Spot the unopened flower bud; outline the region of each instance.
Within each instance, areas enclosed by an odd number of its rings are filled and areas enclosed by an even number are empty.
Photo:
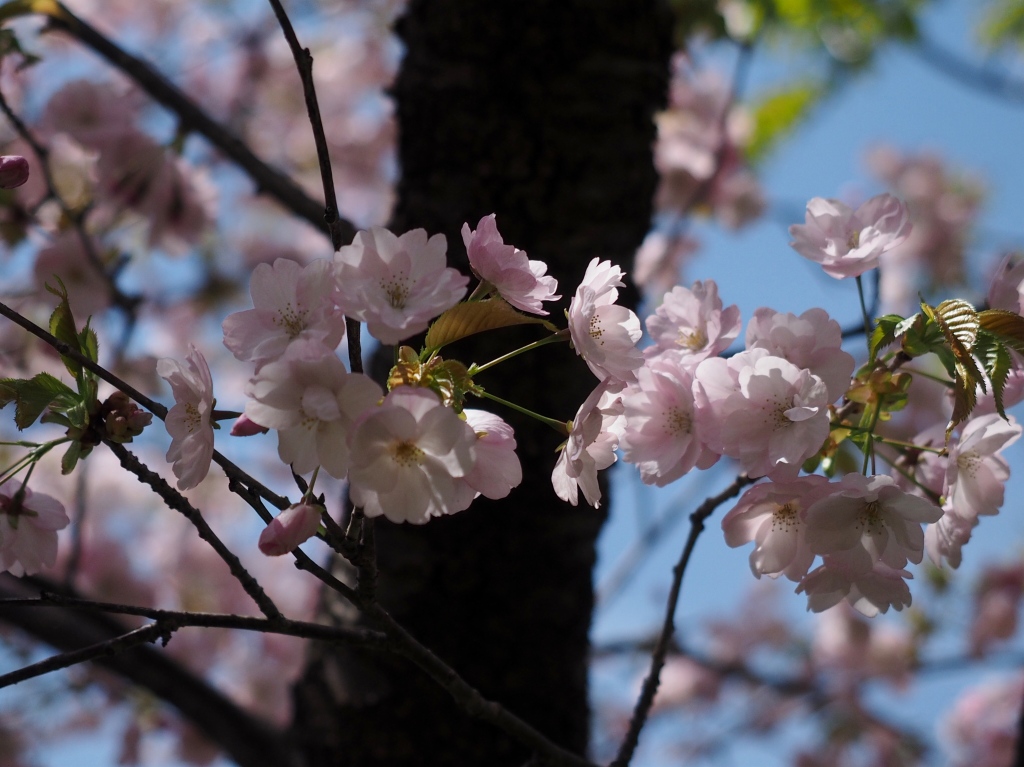
[[[25,157],[18,155],[0,155],[0,188],[7,189],[12,189],[23,185],[29,179],[29,164]]]
[[[317,533],[324,507],[304,503],[294,505],[283,511],[264,529],[259,538],[258,545],[260,551],[266,556],[278,556],[286,554]]]
[[[139,408],[125,393],[118,391],[109,396],[104,402],[100,411],[103,420],[106,437],[115,442],[122,443],[131,442],[134,437],[142,433],[143,429],[151,423],[153,415]]]
[[[234,423],[230,431],[230,435],[244,437],[269,432],[268,428],[260,425],[243,413]]]

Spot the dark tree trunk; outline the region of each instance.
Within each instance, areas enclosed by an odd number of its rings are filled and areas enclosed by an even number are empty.
[[[655,176],[652,166],[653,112],[665,102],[671,23],[658,0],[413,0],[398,29],[408,51],[393,91],[399,120],[401,181],[392,227],[397,233],[418,227],[447,235],[452,263],[466,269],[459,228],[495,211],[504,239],[547,263],[561,285],[560,315],[591,258],[610,259],[627,268],[650,222]],[[559,502],[549,483],[559,435],[513,412],[498,412],[515,426],[525,479],[504,503],[480,499],[466,512],[419,527],[376,523],[381,602],[393,615],[485,695],[505,705],[561,745],[584,754],[588,740],[587,663],[595,542],[605,511]],[[402,659],[321,652],[313,657],[296,691],[297,713],[294,733],[304,744],[312,765],[520,766],[531,755],[500,732],[465,716],[434,683]],[[495,394],[552,417],[569,420],[597,381],[564,344],[522,357],[480,377],[478,382]],[[464,341],[448,355],[481,363],[538,336],[535,330],[488,336],[484,343]]]

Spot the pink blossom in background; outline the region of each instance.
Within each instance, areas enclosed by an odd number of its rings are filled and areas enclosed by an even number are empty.
[[[637,372],[637,382],[628,385],[622,394],[623,411],[625,423],[620,442],[626,462],[636,464],[645,483],[663,486],[679,478],[695,467],[705,469],[716,463],[720,456],[704,446],[697,428],[693,392],[693,369],[675,355],[670,354],[648,360]]]
[[[936,522],[927,526],[925,532],[925,547],[930,559],[936,566],[942,568],[944,559],[954,569],[958,568],[962,562],[962,548],[970,540],[973,530],[978,524],[977,517],[965,518],[951,511],[948,506],[944,508],[943,516]]]
[[[258,548],[265,556],[280,556],[288,553],[317,533],[324,508],[316,504],[300,503],[291,506],[280,513],[263,529],[258,541]]]
[[[939,726],[940,735],[951,752],[950,764],[954,767],[1006,767],[1013,764],[1019,733],[1019,720],[1024,689],[1024,675],[1017,673],[990,680],[967,690],[956,702],[952,710]]]
[[[664,351],[674,351],[694,362],[718,355],[729,347],[739,334],[742,326],[739,307],[735,305],[724,308],[718,293],[717,284],[712,280],[695,282],[690,289],[680,286],[674,287],[664,298],[660,306],[646,320],[646,328],[655,345],[646,349],[645,356],[649,357]]]
[[[183,490],[196,487],[208,473],[214,449],[214,440],[212,414],[215,404],[212,379],[209,367],[204,357],[191,343],[185,364],[169,358],[160,359],[157,364],[157,373],[170,384],[175,402],[165,418],[165,427],[173,439],[165,457],[172,465],[178,488]]]
[[[138,113],[139,100],[120,92],[108,83],[101,83],[86,79],[78,79],[67,83],[52,96],[46,106],[41,122],[43,129],[51,134],[64,131],[85,147],[102,151],[116,150],[123,136],[134,131]]]
[[[697,422],[704,441],[710,449],[738,460],[745,472],[754,477],[767,475],[775,479],[792,479],[796,477],[803,462],[818,452],[829,433],[828,394],[825,384],[816,375],[762,349],[752,349],[726,359],[714,357],[702,361],[696,369],[694,390],[697,409]]]
[[[1017,563],[1007,566],[990,566],[986,568],[974,594],[974,611],[969,632],[969,644],[971,655],[981,657],[993,644],[1013,638],[1017,632],[1019,608],[1024,591],[1024,565]]]
[[[477,434],[451,408],[445,407],[435,393],[425,388],[399,386],[392,390],[381,405],[358,424],[351,438],[352,464],[349,475],[351,500],[369,517],[384,516],[391,521],[423,524],[433,517],[462,511],[468,502],[456,481],[471,472],[477,459]]]
[[[573,420],[568,440],[561,451],[552,474],[552,485],[558,497],[574,506],[578,504],[578,493],[581,488],[587,502],[595,508],[599,508],[602,495],[598,481],[597,472],[606,469],[617,460],[616,450],[624,426],[623,407],[620,395],[622,384],[609,378],[602,381],[582,404]]]
[[[0,189],[11,189],[24,185],[29,178],[29,164],[24,156],[16,155],[0,155]]]
[[[878,561],[872,568],[865,572],[850,568],[841,562],[825,555],[822,565],[808,573],[797,587],[796,593],[806,593],[808,597],[808,611],[821,612],[836,605],[844,599],[857,610],[868,617],[887,612],[890,607],[898,611],[911,604],[911,595],[906,580],[912,578],[909,572],[892,568]]]
[[[831,493],[810,506],[805,513],[807,543],[815,553],[829,556],[832,562],[853,573],[867,573],[878,562],[898,571],[909,562],[920,563],[923,555],[924,539],[923,523],[936,523],[942,515],[942,510],[929,501],[902,491],[891,477],[884,475],[865,476],[858,474],[847,474],[838,482],[832,483]]]
[[[298,339],[314,340],[333,352],[346,334],[344,317],[333,301],[333,267],[327,260],[316,260],[305,266],[280,257],[272,264],[259,264],[254,269],[249,283],[254,308],[231,314],[223,322],[224,344],[238,359],[255,361],[257,366],[282,356],[290,343]]]
[[[57,555],[57,531],[67,527],[70,521],[61,503],[49,495],[37,493],[22,485],[15,486],[12,479],[0,486],[0,572],[7,571],[16,576],[31,575],[55,564]],[[19,499],[18,494],[23,491],[23,495]]]
[[[67,291],[69,303],[76,318],[81,322],[91,316],[99,314],[111,305],[111,288],[107,279],[89,259],[77,232],[68,229],[38,251],[33,269],[37,289],[48,300],[53,300],[45,290],[45,285],[58,286],[55,277],[62,281]]]
[[[756,310],[747,327],[746,338],[747,349],[764,348],[774,355],[784,358],[798,367],[807,369],[823,380],[828,390],[828,401],[834,402],[847,392],[855,363],[853,356],[842,350],[842,332],[838,323],[830,317],[825,310],[818,308],[809,309],[798,317],[791,313],[780,313],[765,306]]]
[[[246,403],[245,414],[255,423],[278,431],[278,453],[282,461],[298,474],[307,474],[320,466],[334,478],[343,478],[349,470],[350,457],[349,442],[353,428],[359,418],[376,406],[382,395],[381,388],[366,375],[349,373],[340,359],[326,347],[314,340],[302,340],[292,343],[284,357],[263,366],[246,387],[246,393],[251,399]]]
[[[473,492],[473,497],[479,494],[491,499],[505,498],[523,479],[520,461],[515,452],[516,444],[513,428],[500,417],[486,411],[466,408],[463,412],[466,422],[476,434],[476,462],[471,470],[462,479]]]
[[[826,273],[838,279],[857,276],[878,266],[878,257],[905,241],[911,230],[906,206],[892,195],[884,194],[870,199],[854,210],[836,199],[814,198],[807,204],[805,224],[792,225],[789,230],[793,240],[790,244],[801,255],[821,265]]]
[[[806,575],[815,556],[806,540],[804,517],[807,508],[831,491],[829,480],[819,475],[811,475],[784,482],[769,482],[757,485],[745,491],[735,506],[721,521],[726,543],[734,548],[754,541],[756,545],[750,556],[750,567],[756,577],[767,575],[773,578],[783,574],[791,580],[798,581]]]
[[[1007,422],[995,413],[970,419],[964,427],[958,441],[950,447],[947,462],[946,488],[944,493],[951,511],[964,518],[995,515],[1002,505],[1004,497],[1004,485],[1009,476],[1009,464],[1000,454],[1002,450],[1017,441],[1021,434],[1021,427],[1011,415]]]
[[[335,255],[336,273],[336,300],[345,316],[367,323],[370,334],[385,344],[396,344],[426,329],[431,320],[460,301],[465,294],[469,279],[454,269],[445,267],[446,239],[440,234],[427,238],[426,230],[416,229],[399,236],[382,227],[375,227],[369,231],[358,231],[352,244],[341,248]]]
[[[480,280],[491,284],[506,302],[523,311],[546,316],[549,312],[543,309],[542,302],[557,300],[562,296],[555,294],[558,282],[554,277],[546,276],[547,266],[543,261],[528,260],[526,253],[511,245],[505,244],[497,228],[495,213],[480,219],[476,231],[471,231],[468,224],[463,224],[462,235],[472,269]]]
[[[589,264],[584,277],[570,304],[568,322],[573,346],[599,380],[610,378],[623,382],[635,381],[635,371],[643,362],[642,352],[635,346],[643,334],[638,317],[629,309],[615,304],[619,287],[624,287],[622,270],[608,261],[600,261],[595,257]]]
[[[635,255],[632,276],[633,282],[650,296],[659,297],[674,286],[679,281],[684,265],[700,249],[700,243],[695,239],[686,235],[668,234],[653,229],[647,235]]]
[[[1024,259],[1014,261],[1015,253],[1005,256],[997,267],[989,288],[987,301],[990,308],[1001,309],[1018,313],[1022,312],[1022,297],[1024,297]]]
[[[667,709],[708,703],[717,700],[722,684],[722,675],[690,658],[682,655],[669,655],[660,673],[658,690],[652,709],[652,713],[663,712]]]

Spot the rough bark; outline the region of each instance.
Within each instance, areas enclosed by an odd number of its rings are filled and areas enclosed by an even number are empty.
[[[392,227],[398,233],[416,227],[447,234],[452,263],[465,268],[460,226],[495,211],[504,240],[547,262],[562,287],[561,313],[591,258],[608,259],[627,267],[649,224],[655,179],[650,152],[654,134],[651,114],[665,102],[671,25],[658,0],[517,0],[414,0],[397,28],[408,50],[393,91],[399,120],[401,177]],[[484,694],[505,705],[565,747],[584,753],[588,742],[587,662],[595,544],[605,510],[570,507],[555,498],[549,481],[560,439],[554,431],[508,411],[499,413],[515,426],[525,480],[506,502],[477,501],[469,511],[419,527],[377,523],[381,601],[392,614]],[[296,691],[297,713],[294,734],[305,744],[311,765],[519,766],[531,755],[493,729],[465,717],[432,682],[403,660],[332,653],[313,655]],[[483,375],[478,382],[498,395],[552,417],[569,419],[597,381],[567,347],[559,344]],[[480,363],[538,336],[536,330],[459,344],[448,355]]]

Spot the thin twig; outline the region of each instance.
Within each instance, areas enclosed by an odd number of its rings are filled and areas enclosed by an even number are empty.
[[[244,142],[211,117],[198,105],[148,63],[130,54],[58,2],[54,2],[51,10],[42,11],[49,18],[49,27],[65,32],[93,50],[135,82],[152,98],[177,116],[182,128],[200,134],[244,171],[254,182],[259,192],[268,194],[297,216],[309,222],[319,229],[324,228],[323,207],[304,192],[290,177],[261,160]],[[355,228],[348,222],[340,218],[335,225],[344,240],[354,238]]]
[[[121,444],[105,440],[105,443],[118,458],[122,466],[137,477],[139,481],[148,486],[162,499],[167,506],[183,514],[194,526],[202,539],[207,542],[228,566],[232,574],[267,617],[273,619],[278,619],[283,617],[280,611],[256,580],[244,567],[236,555],[224,544],[210,527],[199,510],[192,506],[187,499],[175,490],[161,477],[151,470]]]
[[[645,679],[632,716],[627,733],[611,767],[628,767],[639,741],[639,737],[649,715],[659,684],[660,676],[674,631],[674,619],[684,575],[697,540],[704,528],[704,522],[722,503],[737,496],[743,488],[757,480],[741,474],[722,492],[705,500],[690,516],[691,528],[679,561],[673,569],[673,578],[662,628],[652,654],[649,673]]]
[[[980,67],[962,58],[931,41],[921,38],[914,45],[910,46],[910,51],[918,56],[923,61],[960,83],[997,97],[1018,106],[1024,104],[1024,82],[1004,74]]]

